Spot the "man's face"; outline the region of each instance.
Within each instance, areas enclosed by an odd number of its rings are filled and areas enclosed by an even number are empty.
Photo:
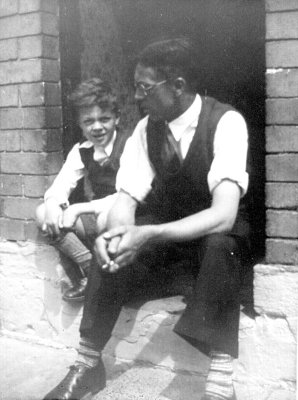
[[[95,105],[96,106],[85,107],[79,110],[79,124],[85,138],[93,143],[94,145],[105,146],[109,143],[112,138],[117,124],[119,120],[115,113],[110,110],[102,110],[99,106]]]
[[[135,85],[135,99],[139,107],[142,114],[146,115],[148,114],[153,120],[164,120],[169,121],[174,118],[173,114],[175,113],[175,98],[172,86],[166,81],[158,78],[155,70],[150,67],[145,67],[140,64],[137,64],[134,77]],[[146,89],[142,91],[142,87]],[[146,88],[150,88],[147,91]]]

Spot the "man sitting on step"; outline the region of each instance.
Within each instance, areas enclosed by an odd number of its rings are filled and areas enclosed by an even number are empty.
[[[249,257],[250,241],[250,230],[247,212],[247,200],[248,175],[246,168],[248,138],[245,120],[233,107],[197,93],[196,72],[199,67],[194,51],[186,39],[172,39],[151,44],[144,49],[139,56],[135,70],[135,98],[145,117],[138,124],[126,144],[117,176],[118,196],[109,213],[106,223],[106,232],[96,239],[95,248],[98,264],[91,268],[86,295],[84,311],[80,329],[81,340],[77,360],[65,378],[44,399],[80,399],[88,393],[95,393],[105,388],[105,372],[101,357],[101,352],[109,339],[123,304],[133,297],[136,292],[153,282],[157,285],[177,275],[176,267],[178,259],[187,260],[186,267],[193,278],[193,292],[186,300],[186,309],[174,328],[174,332],[211,357],[210,369],[207,378],[204,400],[230,400],[235,398],[232,376],[233,372],[233,359],[238,356],[239,292],[242,273]]]

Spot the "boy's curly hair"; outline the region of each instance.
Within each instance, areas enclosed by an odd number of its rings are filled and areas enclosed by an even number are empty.
[[[91,78],[80,83],[75,89],[68,97],[69,100],[74,108],[78,111],[82,108],[98,105],[97,106],[104,110],[110,110],[117,115],[121,112],[120,111],[116,95],[109,84],[99,78]]]

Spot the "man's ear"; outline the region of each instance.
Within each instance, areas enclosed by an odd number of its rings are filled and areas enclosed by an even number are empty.
[[[180,77],[176,79],[174,84],[178,95],[180,95],[184,90],[186,86],[186,82],[184,78]]]

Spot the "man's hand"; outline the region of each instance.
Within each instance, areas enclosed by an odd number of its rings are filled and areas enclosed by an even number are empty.
[[[129,240],[128,233],[130,227],[133,231],[140,228],[134,227],[135,219],[135,212],[138,205],[138,202],[127,193],[120,191],[118,194],[113,206],[108,213],[106,218],[103,219],[102,223],[98,223],[99,231],[107,230],[107,232],[103,234],[96,239],[94,248],[95,254],[101,268],[109,272],[115,272],[120,268],[129,264],[133,257],[128,257],[129,251],[134,252],[134,248],[138,247],[137,242],[132,236]]]
[[[127,225],[115,228],[114,228],[98,237],[95,242],[95,253],[98,261],[102,269],[108,272],[115,272],[119,269],[127,266],[134,262],[140,248],[149,240],[153,237],[153,228],[150,226],[142,226]]]
[[[141,247],[150,240],[153,236],[153,227],[148,225],[142,226],[127,225],[114,228],[107,232],[103,234],[103,238],[107,243],[106,247],[107,253],[114,262],[117,265],[121,268],[131,264],[135,259]]]
[[[62,228],[62,220],[63,212],[60,206],[55,199],[48,199],[45,204],[45,212],[44,221],[42,225],[42,230],[43,232],[48,234],[49,236],[53,238],[57,237],[60,233],[60,229]]]
[[[109,248],[110,244],[116,250],[121,239],[121,237],[117,236],[110,240],[104,239],[104,235],[100,235],[95,241],[94,248],[95,255],[98,262],[102,269],[107,271],[108,272],[116,272],[119,268],[119,267],[113,260],[114,255],[115,257],[115,252],[109,252]]]

